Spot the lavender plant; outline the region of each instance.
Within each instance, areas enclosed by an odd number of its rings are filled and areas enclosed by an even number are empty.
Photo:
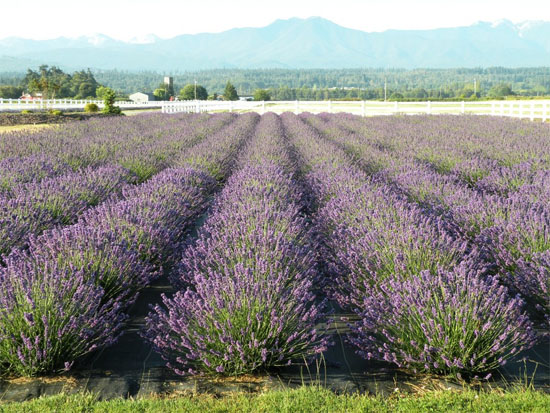
[[[123,306],[127,307],[135,300],[138,291],[147,285],[158,275],[151,266],[146,265],[139,257],[137,251],[133,250],[132,246],[116,238],[116,234],[103,228],[77,224],[61,229],[50,230],[38,237],[32,237],[29,241],[29,250],[24,252],[16,251],[12,254],[20,259],[31,261],[35,268],[47,268],[54,264],[57,271],[78,272],[88,282],[94,282],[104,290],[102,304],[112,300],[118,300]]]
[[[467,265],[462,265],[451,271],[440,271],[435,275],[427,271],[404,281],[400,278],[387,278],[375,287],[367,288],[362,308],[358,313],[361,317],[360,321],[351,325],[353,334],[350,339],[359,349],[359,354],[369,359],[384,360],[416,371],[452,375],[489,377],[492,371],[505,364],[507,359],[534,345],[535,337],[532,324],[522,310],[523,302],[520,298],[510,298],[505,287],[501,286],[497,277],[484,278],[478,273],[469,269]]]
[[[217,373],[228,375],[237,375],[271,367],[287,365],[315,355],[326,349],[329,340],[314,328],[321,316],[320,306],[314,304],[311,281],[304,277],[298,282],[296,275],[289,274],[293,270],[286,269],[271,272],[269,263],[256,262],[255,266],[261,274],[239,263],[221,273],[209,273],[208,278],[197,275],[194,279],[195,290],[180,291],[171,299],[163,296],[163,303],[167,310],[157,305],[147,319],[146,335],[171,368],[178,374]],[[295,281],[289,286],[289,277]]]
[[[288,116],[284,120],[301,154],[309,165],[305,170],[307,179],[321,183],[310,186],[320,205],[317,215],[317,221],[322,232],[327,256],[333,256],[332,267],[337,276],[336,289],[333,296],[359,316],[361,320],[352,325],[353,333],[351,340],[365,357],[383,360],[418,371],[448,374],[474,375],[489,372],[534,343],[535,335],[527,315],[522,312],[523,300],[511,297],[496,277],[486,278],[487,269],[482,257],[457,224],[460,220],[448,220],[452,215],[417,207],[406,196],[409,190],[402,192],[392,183],[387,183],[394,173],[382,174],[371,180],[344,171],[352,169],[353,160],[339,153],[337,145],[326,149],[321,137]],[[489,201],[487,197],[470,199],[467,187],[458,194],[469,207]],[[489,209],[477,208],[481,216],[475,220],[481,230],[489,220]],[[431,179],[424,179],[426,191],[422,198],[432,200]],[[450,179],[437,184],[444,187],[461,186]],[[510,210],[502,204],[492,209],[508,215]],[[442,172],[449,173],[453,166],[449,163]],[[322,152],[329,159],[318,162]],[[432,164],[433,169],[444,165],[437,160],[438,165]],[[364,181],[362,185],[357,185],[357,177]],[[442,199],[453,196],[451,190]],[[404,164],[395,163],[399,169]]]
[[[259,119],[258,115],[254,113],[248,113],[239,117],[236,121],[189,150],[182,153],[176,163],[176,165],[190,167],[203,171],[219,181],[223,180],[227,175],[235,159],[236,152],[243,144],[248,137],[252,134]]]
[[[326,236],[327,252],[335,278],[335,283],[328,288],[343,308],[361,308],[367,286],[398,275],[404,279],[417,275],[424,270],[434,274],[443,269],[451,270],[463,261],[468,261],[472,268],[484,268],[484,263],[476,247],[467,242],[464,238],[449,230],[445,221],[439,217],[426,215],[422,210],[388,193],[388,188],[383,187],[376,191],[368,187],[331,200],[318,212],[318,225]]]
[[[24,247],[30,235],[38,235],[43,231],[57,224],[64,225],[74,223],[80,214],[88,208],[95,205],[120,192],[124,186],[133,181],[133,177],[124,169],[120,167],[91,168],[80,173],[70,173],[59,177],[43,179],[39,182],[33,182],[13,187],[11,197],[0,196],[2,200],[0,207],[0,233],[2,237],[0,244],[0,255],[7,254],[15,247]]]
[[[204,194],[211,185],[208,177],[203,174],[190,170],[181,170],[176,169],[165,172],[152,181],[133,189],[129,189],[126,195],[126,199],[116,202],[107,202],[92,210],[86,212],[82,217],[80,222],[84,225],[100,229],[105,232],[110,232],[117,243],[128,245],[130,249],[137,251],[140,259],[159,268],[171,257],[192,219],[201,208],[205,201]]]
[[[27,260],[11,257],[6,261],[6,267],[0,267],[0,363],[3,373],[8,375],[33,376],[54,373],[69,369],[78,358],[95,350],[113,344],[120,334],[121,324],[125,318],[117,301],[104,300],[104,291],[80,271],[69,269],[60,269],[53,263],[46,266],[38,266]]]
[[[39,181],[45,178],[49,178],[65,174],[70,171],[69,166],[55,159],[42,155],[33,155],[26,157],[15,157],[2,159],[0,162],[0,193],[11,194],[12,189],[17,185]]]
[[[484,230],[479,238],[488,239],[487,248],[502,275],[503,282],[515,293],[519,294],[530,304],[529,311],[537,321],[546,320],[550,317],[550,269],[548,257],[550,256],[550,213],[544,205],[535,206],[528,204],[522,208],[518,208],[511,213],[506,220]]]
[[[172,298],[163,297],[164,308],[157,305],[147,319],[147,329],[144,334],[177,374],[214,373],[236,375],[308,359],[326,348],[330,340],[314,327],[323,314],[324,303],[316,302],[312,287],[316,279],[315,257],[311,250],[315,247],[300,211],[301,195],[288,172],[284,171],[275,161],[280,161],[288,167],[291,162],[278,148],[282,142],[280,125],[272,115],[266,115],[259,123],[255,139],[248,144],[239,162],[245,166],[230,178],[221,194],[217,197],[209,217],[199,233],[198,240],[187,248],[181,263],[172,279],[182,290]]]
[[[53,225],[53,220],[51,215],[45,210],[36,209],[30,200],[25,197],[10,198],[6,198],[0,195],[0,260],[3,255],[7,255],[15,247],[24,246],[30,233],[39,233]]]
[[[248,166],[228,180],[227,187],[217,199],[211,211],[210,217],[201,228],[199,237],[193,247],[185,250],[178,271],[171,275],[172,284],[182,288],[188,285],[194,272],[223,271],[239,262],[245,262],[252,267],[259,258],[270,263],[270,269],[292,267],[297,271],[307,271],[312,265],[312,252],[314,245],[307,244],[308,236],[304,219],[300,214],[300,207],[288,200],[298,199],[301,195],[289,176],[274,164],[268,162],[262,168]]]

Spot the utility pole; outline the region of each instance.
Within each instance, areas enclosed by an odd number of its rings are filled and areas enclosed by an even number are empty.
[[[197,99],[197,81],[195,78],[194,85],[194,95],[196,101]]]
[[[477,96],[477,82],[475,78],[474,79],[474,95]]]

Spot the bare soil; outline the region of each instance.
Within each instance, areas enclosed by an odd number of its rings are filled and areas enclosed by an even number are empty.
[[[0,126],[30,125],[43,124],[58,124],[81,120],[85,120],[97,117],[110,117],[111,115],[100,113],[64,113],[60,115],[56,115],[44,112],[37,112],[33,113],[0,113]]]

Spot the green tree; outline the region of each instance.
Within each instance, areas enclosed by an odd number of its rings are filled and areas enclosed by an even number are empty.
[[[0,86],[0,98],[15,99],[20,98],[23,92],[23,88],[15,86],[6,85],[4,86]]]
[[[70,84],[70,94],[76,98],[82,99],[88,97],[96,97],[96,89],[100,86],[89,69],[86,71],[78,71],[73,73],[72,76],[68,76],[68,78],[65,83],[68,87]]]
[[[75,97],[82,99],[90,97],[95,97],[96,95],[96,87],[93,83],[89,82],[84,82],[79,85],[78,89],[78,93]]]
[[[166,83],[160,83],[156,89],[154,90],[153,94],[156,98],[156,100],[169,100],[175,94],[173,86]]]
[[[186,84],[180,91],[180,99],[185,100],[195,100],[195,84]],[[207,89],[200,85],[196,85],[196,100],[208,100],[208,94]]]
[[[390,95],[389,100],[394,101],[399,101],[403,99],[404,97],[401,93],[397,92],[394,92]]]
[[[28,81],[27,86],[30,92],[33,93],[37,92],[41,93],[43,97],[47,99],[56,97],[56,93],[61,87],[61,76],[63,72],[55,66],[51,68],[47,65],[40,65],[38,73],[31,70],[28,71],[26,78]]]
[[[255,101],[269,101],[271,97],[270,96],[269,91],[264,89],[256,89],[254,92],[253,97]]]
[[[167,95],[167,90],[162,88],[158,88],[154,90],[153,94],[158,101],[168,100],[169,98],[168,93]]]
[[[112,114],[119,114],[122,112],[121,111],[120,107],[114,105],[116,97],[116,94],[114,90],[110,89],[109,89],[105,92],[104,97],[104,106],[103,113]]]
[[[238,95],[236,90],[234,86],[228,81],[225,87],[224,92],[224,100],[229,100],[234,101],[239,99]]]
[[[98,86],[96,89],[96,95],[98,98],[103,100],[105,98],[105,94],[109,92],[110,88],[103,86]]]
[[[488,94],[489,97],[498,98],[502,98],[508,96],[514,95],[514,93],[511,88],[510,85],[501,83],[501,84],[494,85],[489,91]]]
[[[405,96],[409,98],[418,99],[425,99],[429,96],[428,95],[427,91],[423,88],[416,88],[412,90],[407,92],[406,92]]]
[[[41,92],[44,98],[60,98],[73,97],[78,98],[95,97],[97,88],[99,85],[90,70],[76,72],[71,76],[55,66],[41,65],[37,71],[28,69],[27,73],[21,82],[21,87],[31,92]]]

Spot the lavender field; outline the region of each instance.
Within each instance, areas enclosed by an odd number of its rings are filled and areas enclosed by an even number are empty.
[[[535,344],[546,343],[550,324],[550,125],[502,118],[463,116],[391,116],[367,118],[346,114],[223,114],[154,114],[79,122],[30,134],[15,132],[0,136],[0,364],[3,378],[64,375],[85,367],[93,354],[106,353],[125,335],[138,307],[146,314],[138,330],[140,340],[155,351],[173,374],[227,376],[266,372],[311,362],[326,354],[336,342],[334,325],[343,326],[344,340],[361,359],[374,360],[413,374],[427,373],[448,378],[490,380],[508,361],[521,359]],[[164,295],[145,303],[138,298],[145,288],[161,279],[170,287]]]

